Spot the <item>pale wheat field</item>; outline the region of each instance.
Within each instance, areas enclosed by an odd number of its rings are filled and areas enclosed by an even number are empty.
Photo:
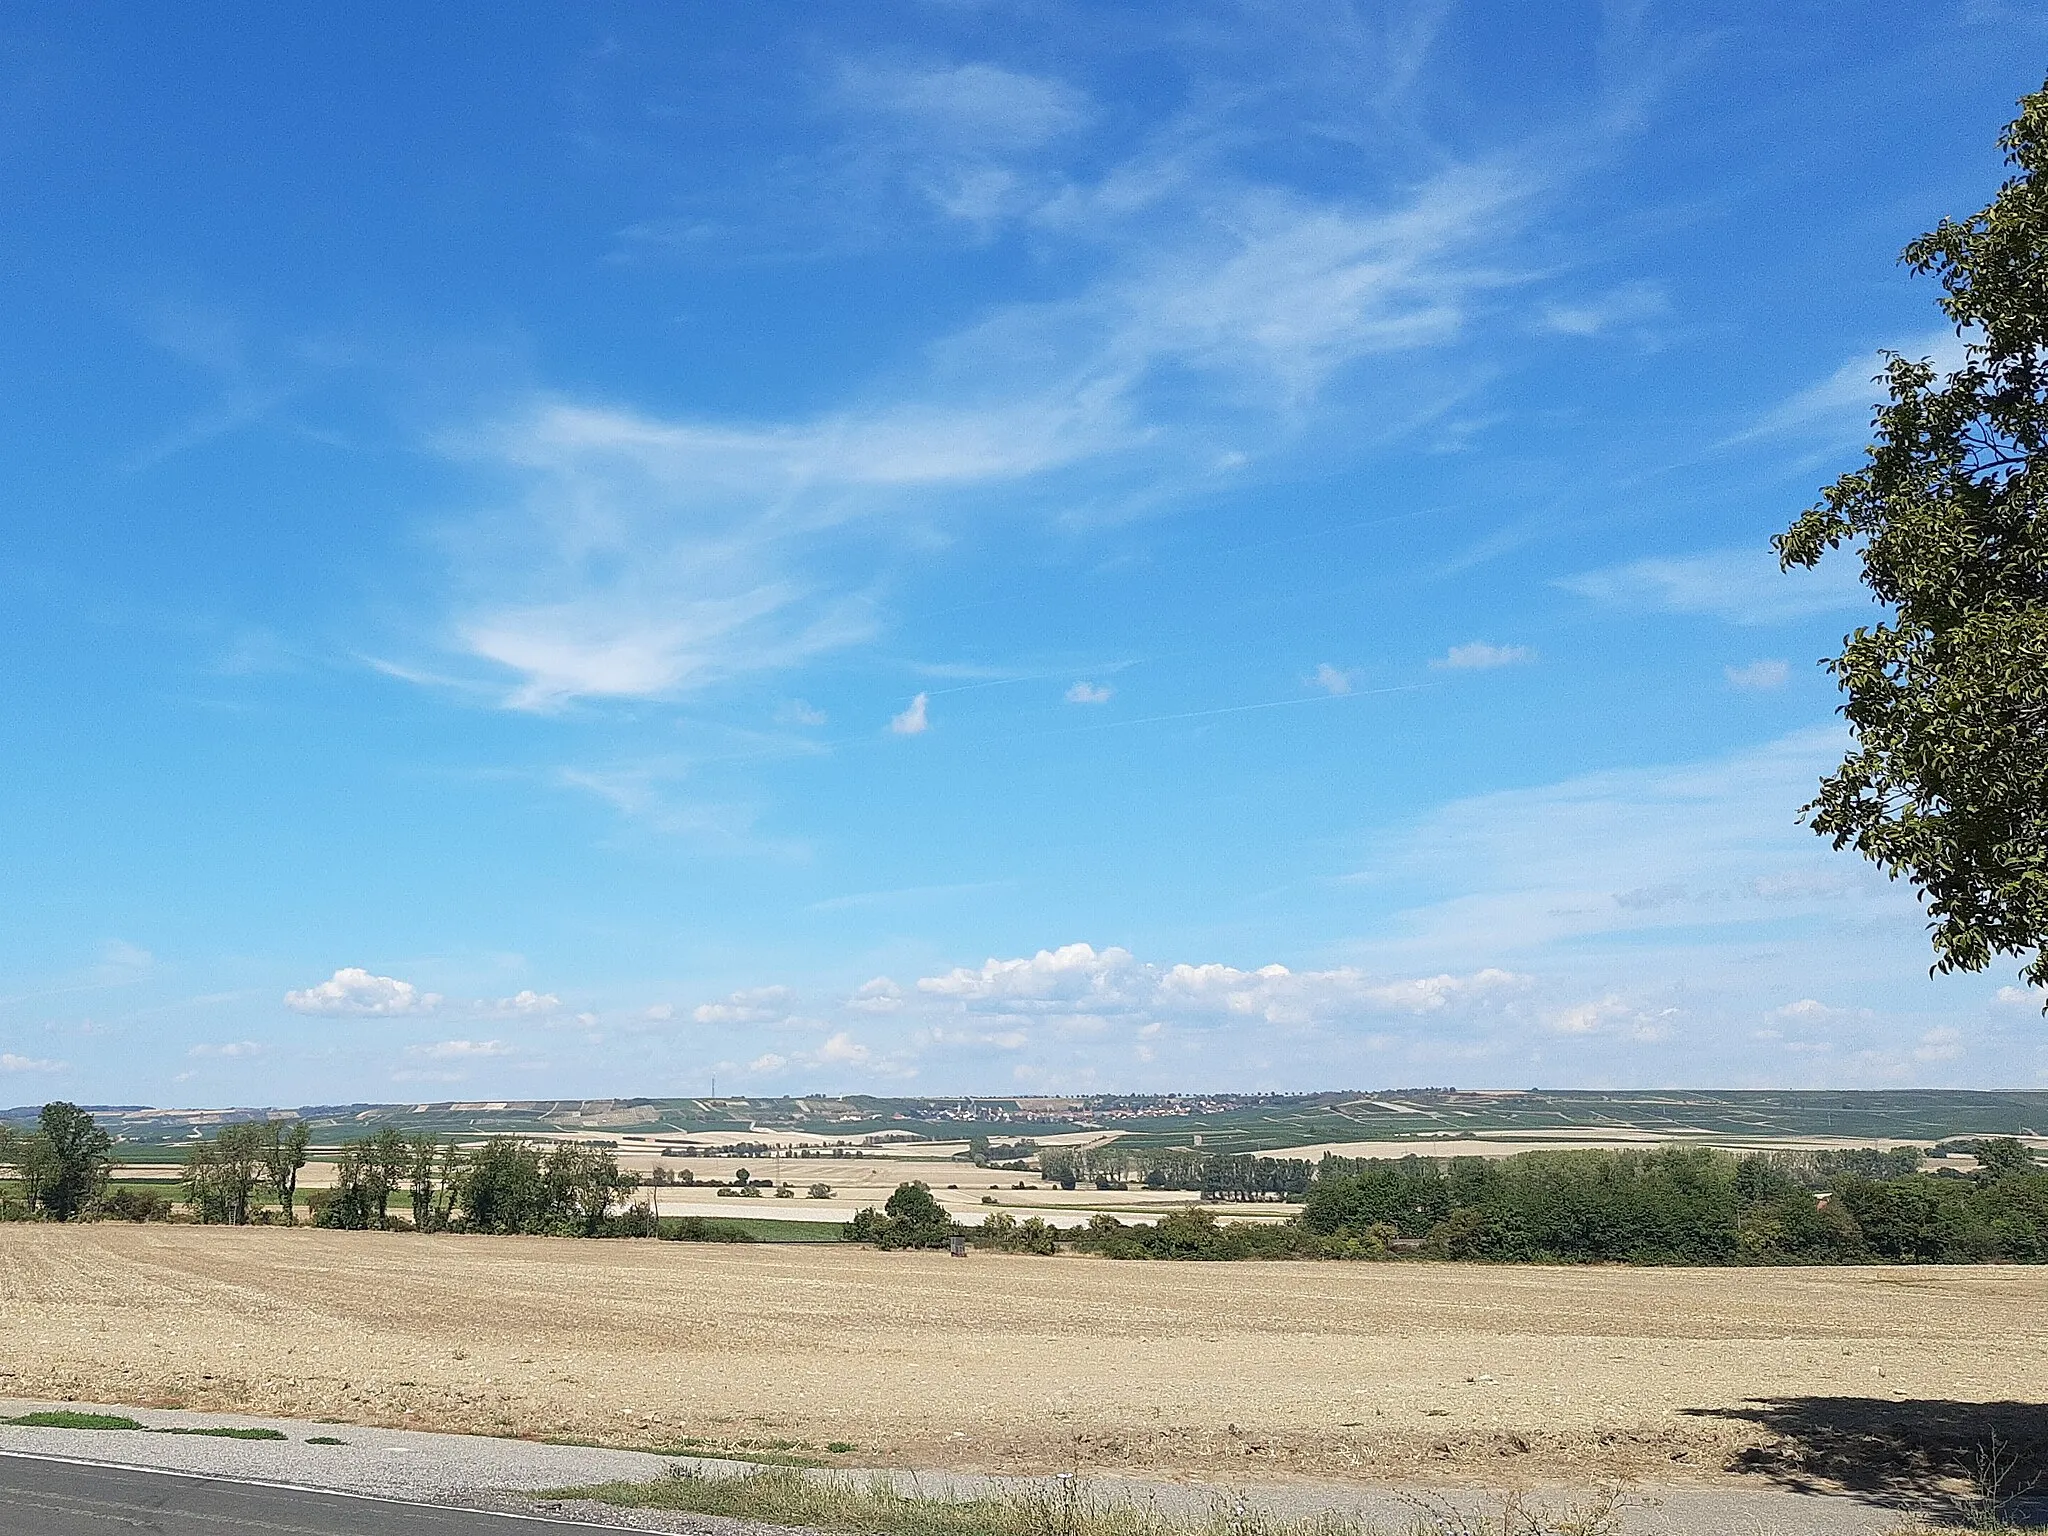
[[[1885,1415],[1886,1406],[2038,1399],[2048,1375],[2048,1270],[1999,1267],[1709,1270],[1497,1268],[1421,1264],[1176,1264],[790,1247],[118,1225],[0,1227],[0,1396],[161,1405],[666,1447],[689,1437],[732,1448],[792,1449],[844,1464],[1048,1471],[1116,1467],[1211,1476],[1574,1482],[1614,1474],[1659,1481],[1716,1479],[1806,1403]],[[1794,1401],[1775,1428],[1754,1421],[1754,1400]]]

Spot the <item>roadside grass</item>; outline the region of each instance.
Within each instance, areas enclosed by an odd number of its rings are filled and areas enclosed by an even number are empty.
[[[1219,1498],[1205,1511],[1178,1512],[1122,1497],[1104,1497],[1073,1476],[1023,1482],[996,1494],[957,1498],[902,1491],[890,1477],[807,1476],[798,1470],[772,1469],[718,1477],[679,1469],[656,1481],[555,1489],[536,1496],[546,1501],[587,1500],[624,1508],[655,1509],[747,1519],[775,1525],[866,1536],[1619,1536],[1624,1499],[1617,1491],[1604,1491],[1582,1506],[1554,1513],[1511,1496],[1496,1514],[1471,1514],[1435,1502],[1415,1501],[1412,1517],[1397,1530],[1341,1512],[1327,1511],[1300,1517],[1275,1516],[1239,1500]]]
[[[17,1426],[91,1430],[112,1430],[141,1431],[145,1427],[134,1419],[125,1416],[98,1414],[65,1410],[42,1410],[4,1419],[0,1423]]]
[[[126,1416],[64,1410],[43,1410],[0,1420],[0,1424],[15,1426],[104,1431],[122,1431],[235,1439],[251,1441],[284,1441],[289,1438],[285,1433],[269,1428],[222,1426],[212,1427],[150,1427]]]

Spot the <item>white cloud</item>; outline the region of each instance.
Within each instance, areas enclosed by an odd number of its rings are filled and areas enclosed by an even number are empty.
[[[1059,80],[977,62],[933,69],[893,69],[867,64],[848,64],[840,81],[841,96],[850,104],[901,119],[919,144],[939,144],[956,153],[967,148],[1011,150],[1036,146],[1082,127],[1093,113],[1086,95]]]
[[[1276,964],[1248,971],[1221,964],[1177,964],[1163,967],[1138,961],[1127,949],[1078,943],[1016,959],[991,958],[977,968],[962,968],[918,980],[917,989],[928,997],[946,999],[968,1012],[1083,1017],[1139,1016],[1214,1021],[1235,1019],[1281,1025],[1307,1025],[1363,1014],[1420,1015],[1508,996],[1525,980],[1499,969],[1407,979],[1374,976],[1352,968],[1297,972]]]
[[[659,420],[623,409],[544,399],[486,429],[443,441],[448,453],[524,479],[523,502],[497,510],[453,543],[464,587],[475,594],[450,623],[453,648],[513,675],[501,701],[517,709],[553,710],[581,698],[674,698],[732,677],[782,669],[869,637],[876,618],[860,592],[811,568],[821,533],[940,490],[1024,476],[1083,454],[1095,433],[1085,399],[931,406],[912,404],[792,426],[739,427]],[[393,674],[433,682],[423,669],[385,664]]]
[[[1670,1037],[1678,1010],[1671,1007],[1647,1008],[1615,993],[1566,1007],[1550,1015],[1549,1028],[1560,1034],[1570,1036],[1617,1036],[1633,1042],[1647,1044],[1660,1043]]]
[[[28,1057],[12,1053],[0,1053],[0,1072],[50,1072],[63,1070],[66,1064],[55,1060]]]
[[[421,993],[412,983],[392,977],[374,975],[359,966],[338,969],[330,979],[303,990],[288,991],[283,999],[286,1007],[303,1014],[381,1016],[399,1015],[432,1009],[443,1000],[437,993]]]
[[[189,1048],[187,1055],[196,1058],[245,1058],[264,1054],[267,1048],[261,1043],[250,1041],[223,1043],[198,1043]]]
[[[1557,334],[1585,337],[1597,336],[1621,327],[1638,326],[1661,317],[1668,311],[1668,304],[1662,292],[1653,286],[1639,284],[1618,289],[1606,294],[1572,303],[1563,302],[1544,305],[1540,318],[1541,328]]]
[[[149,950],[118,939],[108,941],[102,948],[102,963],[110,971],[121,973],[138,973],[149,970],[154,964],[154,957]]]
[[[1789,677],[1789,666],[1784,660],[1762,659],[1740,666],[1731,665],[1724,668],[1724,674],[1730,686],[1742,691],[1770,691],[1785,687]]]
[[[874,978],[860,986],[847,1001],[847,1006],[858,1011],[870,1013],[892,1013],[902,1009],[904,998],[902,988],[891,978],[883,976]]]
[[[519,1017],[544,1017],[561,1011],[563,1004],[559,996],[551,993],[538,993],[529,989],[524,989],[513,996],[499,999],[489,1004],[486,1011],[497,1014]]]
[[[1773,1016],[1784,1021],[1807,1024],[1824,1023],[1846,1018],[1851,1016],[1848,1010],[1832,1007],[1812,998],[1804,998],[1774,1010]]]
[[[825,712],[812,706],[803,699],[789,699],[777,708],[775,718],[778,723],[803,727],[816,727],[826,724],[828,718]]]
[[[688,764],[668,760],[598,768],[559,768],[551,775],[554,785],[595,797],[620,815],[662,835],[686,839],[724,851],[779,851],[758,842],[752,831],[758,812],[749,805],[689,798],[678,790],[678,782],[687,778]]]
[[[502,1057],[511,1054],[512,1047],[499,1040],[454,1039],[428,1044],[415,1045],[408,1048],[408,1054],[434,1060],[453,1061]]]
[[[1949,1061],[1960,1057],[1964,1050],[1960,1030],[1952,1026],[1939,1026],[1923,1033],[1913,1055],[1916,1060],[1927,1062]]]
[[[672,1019],[675,1011],[673,1005],[666,1002],[648,1006],[643,1013],[643,1018],[651,1022],[666,1022]]]
[[[1316,671],[1308,681],[1310,685],[1334,696],[1342,696],[1352,692],[1354,685],[1351,675],[1329,663],[1325,662],[1318,665]]]
[[[2007,985],[1999,987],[1994,1000],[2000,1005],[2010,1007],[2022,1007],[2039,1011],[2048,1000],[2048,992],[2036,987]]]
[[[748,1070],[765,1073],[777,1073],[790,1064],[787,1057],[773,1053],[766,1053],[748,1062]]]
[[[1766,414],[1740,441],[1768,434],[1802,432],[1840,438],[1860,434],[1867,429],[1875,408],[1888,397],[1879,378],[1886,364],[1880,349],[1851,358],[1826,378],[1795,393]],[[1890,349],[1913,361],[1932,360],[1939,371],[1946,374],[1963,364],[1966,344],[1951,330],[1942,330],[1903,340]]]
[[[1452,646],[1444,657],[1434,660],[1430,665],[1442,669],[1476,670],[1497,668],[1533,661],[1535,652],[1524,646],[1496,646],[1479,640],[1465,644]]]
[[[919,692],[904,711],[892,717],[889,723],[889,730],[894,734],[910,736],[924,733],[929,728],[928,709],[928,693]]]
[[[1781,571],[1769,547],[1725,549],[1687,556],[1648,558],[1560,579],[1556,585],[1601,604],[1628,611],[1709,615],[1742,625],[1772,624],[1855,607],[1868,601],[1852,558],[1824,561],[1816,568]]]
[[[1065,691],[1066,702],[1085,705],[1097,705],[1109,702],[1114,693],[1113,687],[1106,685],[1097,685],[1087,681],[1078,681]]]
[[[820,1063],[858,1066],[867,1064],[871,1058],[871,1053],[867,1047],[854,1039],[849,1033],[842,1031],[830,1036],[819,1049],[815,1058]]]
[[[1075,138],[1096,116],[1089,98],[1060,81],[979,62],[912,65],[851,65],[830,94],[854,125],[823,178],[789,199],[807,206],[870,199],[884,182],[981,238],[1002,226],[1073,260],[1064,292],[989,309],[929,347],[922,362],[846,389],[845,403],[797,419],[747,421],[658,417],[626,405],[538,395],[479,427],[442,435],[438,447],[501,489],[446,541],[453,569],[441,642],[472,665],[455,687],[490,691],[507,707],[546,711],[593,699],[679,699],[733,677],[782,671],[880,632],[874,578],[935,529],[984,515],[998,493],[1034,498],[1050,514],[1068,510],[1053,475],[1085,462],[1114,468],[1155,502],[1257,458],[1266,441],[1297,437],[1304,407],[1346,370],[1391,409],[1373,409],[1383,434],[1425,423],[1469,382],[1464,371],[1420,384],[1404,370],[1355,371],[1362,360],[1458,346],[1500,290],[1530,280],[1500,254],[1557,182],[1555,144],[1463,165],[1423,157],[1359,196],[1314,195],[1285,183],[1229,119],[1238,106],[1160,122],[1119,158],[1082,152]],[[426,686],[448,686],[454,668],[399,659],[380,666]],[[900,206],[852,215],[867,227],[906,228]],[[1324,103],[1339,116],[1368,112],[1347,89]]]
[[[791,1016],[793,995],[789,988],[780,985],[738,990],[721,1002],[703,1004],[693,1009],[692,1016],[696,1023],[714,1025],[743,1025],[781,1022]]]

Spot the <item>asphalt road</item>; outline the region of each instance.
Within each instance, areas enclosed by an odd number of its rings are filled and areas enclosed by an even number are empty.
[[[518,1536],[539,1531],[618,1533],[617,1529],[555,1522],[191,1476],[0,1454],[0,1531],[9,1536],[241,1536]]]

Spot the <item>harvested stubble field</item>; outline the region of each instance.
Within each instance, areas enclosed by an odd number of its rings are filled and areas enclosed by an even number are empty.
[[[1852,1482],[1904,1466],[1883,1436],[1946,1435],[1963,1446],[1988,1423],[2008,1441],[2033,1435],[2048,1364],[2048,1269],[1629,1270],[1305,1263],[1204,1265],[711,1245],[105,1225],[0,1227],[0,1396],[171,1406],[644,1446],[852,1442],[847,1463],[1009,1471],[1126,1468],[1217,1477],[1575,1483],[1612,1475],[1662,1482],[1716,1480],[1740,1465],[1786,1475],[1832,1470]]]

